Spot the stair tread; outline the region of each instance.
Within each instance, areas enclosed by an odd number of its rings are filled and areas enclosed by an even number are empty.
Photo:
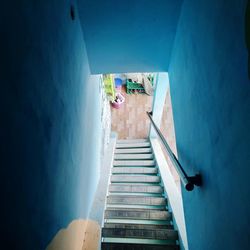
[[[158,245],[173,245],[173,247],[176,243],[175,240],[167,240],[149,239],[132,238],[108,237],[103,237],[102,242],[117,243],[123,243],[130,244],[128,243],[135,244],[144,244],[151,245],[149,244]]]
[[[123,167],[116,167],[112,169],[112,172],[113,174],[117,173],[121,174],[119,173],[127,174],[134,173],[151,174],[156,174],[158,171],[158,169],[156,168],[138,167],[129,167],[131,168]]]
[[[140,142],[138,143],[117,143],[116,146],[117,150],[119,148],[142,148],[149,147],[151,146],[149,142]]]
[[[115,154],[135,154],[150,153],[152,152],[152,149],[150,148],[123,148],[119,149],[115,149]]]
[[[111,178],[111,183],[118,182],[123,182],[121,183],[127,182],[131,183],[135,182],[144,183],[142,182],[153,183],[160,183],[161,180],[159,176],[143,175],[112,175]]]
[[[130,160],[145,159],[153,159],[153,154],[115,154],[114,157],[114,159],[119,160]]]
[[[123,143],[136,143],[149,142],[149,140],[147,139],[118,139],[117,142],[118,144]]]
[[[107,207],[106,210],[119,210],[132,211],[136,210],[137,211],[157,211],[155,210],[160,211],[168,211],[166,207],[162,208],[164,209],[158,208],[160,209],[155,209],[140,207],[135,208],[123,207]]]
[[[153,186],[143,185],[121,185],[113,184],[109,186],[109,192],[133,192],[150,193],[161,193],[163,192],[163,188],[161,186],[157,185]]]
[[[155,161],[153,160],[114,160],[113,165],[114,166],[155,166]]]
[[[102,233],[103,237],[114,237],[133,238],[138,238],[151,239],[170,240],[178,240],[178,234],[176,230],[170,229],[156,229],[158,230],[151,229],[147,229],[141,228],[142,229],[137,229],[117,228],[119,227],[111,228],[104,228],[106,227],[102,228]]]
[[[178,250],[180,249],[179,246],[175,245],[158,245],[150,244],[152,245],[140,244],[133,244],[113,243],[103,242],[102,245],[102,250]]]
[[[126,224],[136,224],[153,225],[169,226],[171,225],[171,221],[167,220],[147,220],[131,219],[105,219],[105,223],[109,223]]]

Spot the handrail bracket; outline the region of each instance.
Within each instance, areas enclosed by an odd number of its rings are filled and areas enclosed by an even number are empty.
[[[197,175],[188,177],[189,183],[190,181],[193,185],[201,187],[199,186],[202,186],[202,178],[200,174],[195,174]]]

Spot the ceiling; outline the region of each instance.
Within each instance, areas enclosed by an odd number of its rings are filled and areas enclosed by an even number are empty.
[[[78,3],[79,14],[82,25],[91,71],[93,73],[137,72],[158,71],[167,71],[169,63],[181,6],[183,0],[153,0],[129,0],[125,1],[105,0],[79,0]]]

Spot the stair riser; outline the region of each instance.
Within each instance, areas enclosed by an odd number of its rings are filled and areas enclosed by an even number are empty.
[[[104,226],[104,228],[111,228],[128,229],[146,230],[151,230],[168,229],[173,229],[173,225],[158,225],[140,224],[134,224],[116,223],[105,223]]]
[[[134,185],[110,185],[109,188],[109,192],[126,192],[149,193],[161,193],[163,192],[163,188],[160,186],[150,186],[142,185],[138,186]]]
[[[121,204],[128,205],[126,204],[135,205],[166,205],[166,201],[164,198],[152,197],[154,198],[148,197],[131,197],[115,196],[109,196],[107,199],[107,203],[110,204]]]
[[[178,235],[176,231],[175,230],[161,229],[156,230],[142,229],[132,229],[112,228],[104,228],[103,227],[102,232],[103,237],[118,237],[131,238],[150,239],[169,240],[176,240],[178,239]]]
[[[105,213],[105,219],[134,219],[157,220],[171,220],[171,213],[170,213],[166,211],[155,211],[151,210],[147,211],[129,211],[123,210],[119,209],[121,210],[106,210]]]
[[[166,205],[150,205],[140,204],[142,205],[134,204],[115,204],[107,203],[107,209],[112,209],[116,208],[115,209],[119,208],[124,209],[142,209],[157,210],[166,211],[167,208]]]

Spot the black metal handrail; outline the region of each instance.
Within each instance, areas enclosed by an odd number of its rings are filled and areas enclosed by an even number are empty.
[[[187,191],[191,191],[194,189],[194,185],[197,186],[201,186],[202,181],[201,180],[201,175],[199,174],[194,175],[196,176],[188,176],[181,165],[174,153],[173,153],[166,140],[157,126],[153,120],[152,116],[152,112],[147,112],[148,117],[149,117],[152,124],[157,134],[160,138],[167,151],[168,154],[180,178],[182,183]]]

